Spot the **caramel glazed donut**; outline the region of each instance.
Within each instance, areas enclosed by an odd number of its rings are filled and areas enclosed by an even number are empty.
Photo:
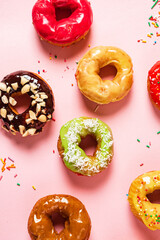
[[[32,210],[29,217],[28,224],[28,231],[32,240],[87,240],[89,239],[91,228],[91,223],[90,218],[85,207],[79,200],[74,197],[67,195],[50,195],[45,197],[44,197],[37,201]],[[59,213],[65,220],[65,226],[63,230],[59,233],[55,230],[53,220],[52,222],[52,217],[54,213]]]
[[[140,220],[151,230],[155,230],[159,229],[160,231],[160,204],[151,203],[148,198],[147,195],[152,193],[156,190],[160,190],[160,171],[152,171],[141,175],[134,180],[131,185],[129,190],[128,199],[131,209],[131,210],[136,217]]]
[[[89,50],[79,62],[75,76],[77,81],[78,86],[82,94],[90,100],[95,102],[99,104],[107,104],[111,102],[119,101],[126,96],[131,88],[133,81],[133,74],[131,58],[121,49],[115,47],[111,47],[99,46]],[[99,75],[100,69],[108,65],[112,65],[117,69],[117,73],[113,80],[102,80]]]
[[[54,99],[52,91],[48,84],[40,77],[33,73],[26,71],[17,71],[6,76],[0,83],[0,117],[3,121],[3,127],[6,131],[10,131],[14,135],[19,131],[24,138],[29,135],[33,135],[37,134],[42,131],[42,129],[46,122],[52,119],[52,114],[54,110]],[[31,100],[31,104],[27,110],[20,114],[16,111],[15,107],[18,102],[13,98],[24,94],[28,94]]]

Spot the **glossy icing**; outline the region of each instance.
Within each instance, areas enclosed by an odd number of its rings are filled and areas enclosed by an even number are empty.
[[[151,99],[155,105],[156,107],[160,108],[160,61],[159,61],[155,63],[153,67],[149,70],[148,75],[148,91],[150,95]]]
[[[122,50],[116,47],[112,47],[98,46],[88,51],[79,62],[76,73],[76,78],[78,86],[82,94],[92,101],[93,101],[99,104],[106,104],[112,102],[118,101],[127,95],[132,85],[133,81],[133,77],[132,62],[130,57]],[[99,74],[100,69],[108,65],[113,65],[117,69],[117,73],[113,80],[102,80]]]
[[[34,6],[32,12],[32,17],[34,26],[38,34],[44,39],[54,44],[66,45],[72,43],[76,41],[88,32],[92,23],[92,18],[93,18],[91,9],[90,4],[87,0],[38,0]],[[70,12],[72,14],[68,17],[57,21],[56,12],[61,12],[61,10]]]
[[[109,127],[103,122],[96,118],[80,117],[82,118],[77,118],[70,121],[61,127],[60,133],[60,137],[58,147],[60,153],[67,168],[71,169],[70,170],[79,174],[90,176],[98,173],[105,169],[108,166],[112,159],[113,153],[113,140],[111,131]],[[97,147],[95,152],[93,156],[86,155],[84,151],[79,147],[80,141],[81,143],[81,138],[85,138],[88,134],[92,135],[96,138],[97,142]]]
[[[42,131],[43,126],[45,125],[47,121],[51,120],[54,109],[54,100],[52,91],[49,86],[42,78],[35,74],[27,71],[17,71],[6,76],[0,83],[0,117],[3,121],[3,128],[8,131],[10,130],[14,135],[19,132],[24,136],[33,135],[38,133]],[[27,93],[31,100],[30,106],[23,113],[19,114],[14,108],[16,101],[14,103],[14,96],[23,94]],[[14,104],[10,104],[10,103],[12,99],[13,103]],[[3,114],[5,110],[6,114]]]
[[[30,214],[28,222],[28,229],[31,239],[36,240],[34,239],[44,240],[48,239],[49,240],[62,240],[60,239],[67,240],[88,240],[89,238],[91,227],[91,223],[90,218],[86,210],[84,205],[77,199],[71,196],[67,195],[49,195],[37,201]],[[65,228],[58,234],[55,229],[51,219],[54,212],[58,212],[60,214],[66,219],[65,224]]]
[[[160,190],[160,171],[153,171],[144,174],[136,178],[132,183],[129,190],[128,199],[131,209],[134,215],[142,221],[149,229],[153,230],[160,229],[160,204],[151,203],[147,197],[147,194],[151,194],[152,193],[156,190]]]

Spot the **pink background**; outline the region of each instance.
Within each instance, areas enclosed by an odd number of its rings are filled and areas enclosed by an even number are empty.
[[[159,170],[160,143],[160,135],[156,135],[160,128],[160,112],[153,107],[149,99],[147,91],[147,77],[148,71],[155,62],[159,60],[160,48],[159,38],[155,38],[157,44],[153,45],[154,40],[146,37],[147,33],[160,30],[148,25],[148,17],[157,13],[160,9],[158,5],[151,11],[152,0],[121,0],[108,1],[104,0],[91,1],[94,16],[94,20],[91,30],[85,39],[68,48],[55,47],[40,41],[32,25],[31,12],[35,0],[24,1],[20,0],[10,1],[1,1],[0,12],[0,69],[0,80],[6,75],[17,70],[27,70],[37,73],[39,69],[42,77],[47,80],[53,90],[55,98],[55,108],[54,117],[57,121],[48,123],[42,134],[32,137],[22,138],[18,136],[13,136],[0,129],[0,157],[4,158],[8,156],[15,160],[16,169],[7,170],[3,173],[0,173],[3,177],[0,183],[0,240],[30,240],[27,230],[28,217],[33,206],[38,199],[50,194],[62,193],[73,195],[82,201],[85,205],[91,218],[92,226],[90,240],[129,240],[143,240],[160,239],[159,231],[152,232],[133,216],[130,210],[126,195],[131,183],[138,175],[151,170]],[[89,49],[89,44],[93,47],[98,45],[115,46],[121,48],[132,57],[134,69],[134,83],[130,94],[119,102],[102,106],[94,113],[96,104],[83,97],[77,87],[74,75],[77,67],[76,63]],[[109,168],[99,175],[92,177],[80,177],[68,171],[64,166],[58,154],[56,146],[60,128],[67,121],[81,116],[97,117],[106,122],[112,128],[114,139],[114,158]],[[137,43],[139,38],[144,38],[148,43]],[[145,147],[151,141],[151,148]],[[49,59],[49,53],[52,53],[52,60]],[[7,159],[7,166],[12,163]],[[31,187],[35,185],[36,191]],[[137,142],[138,137],[142,142]],[[57,54],[57,60],[53,56]],[[15,173],[19,176],[14,178]],[[145,165],[140,166],[141,162]],[[43,69],[47,71],[44,74]],[[2,165],[0,161],[0,169]]]

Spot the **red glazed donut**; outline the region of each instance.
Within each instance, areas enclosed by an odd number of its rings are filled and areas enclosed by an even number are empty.
[[[160,61],[159,61],[155,63],[153,67],[149,70],[148,75],[148,91],[152,102],[159,110],[160,108]]]
[[[67,46],[82,39],[88,32],[92,23],[92,10],[88,1],[89,0],[38,0],[33,8],[32,13],[33,24],[39,36],[43,39],[55,45],[63,46]],[[65,13],[65,18],[59,19],[62,14]]]

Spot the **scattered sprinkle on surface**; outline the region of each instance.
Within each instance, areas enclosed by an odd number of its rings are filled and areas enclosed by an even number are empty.
[[[143,166],[145,164],[141,163],[140,166]]]
[[[128,194],[125,195],[128,196]]]
[[[140,142],[140,139],[137,139],[137,142]]]
[[[35,186],[32,186],[33,189],[36,190]]]
[[[20,186],[20,183],[17,183],[17,186]]]
[[[145,146],[148,148],[150,148],[150,146],[148,145]]]
[[[160,131],[158,131],[157,134],[160,134]]]

